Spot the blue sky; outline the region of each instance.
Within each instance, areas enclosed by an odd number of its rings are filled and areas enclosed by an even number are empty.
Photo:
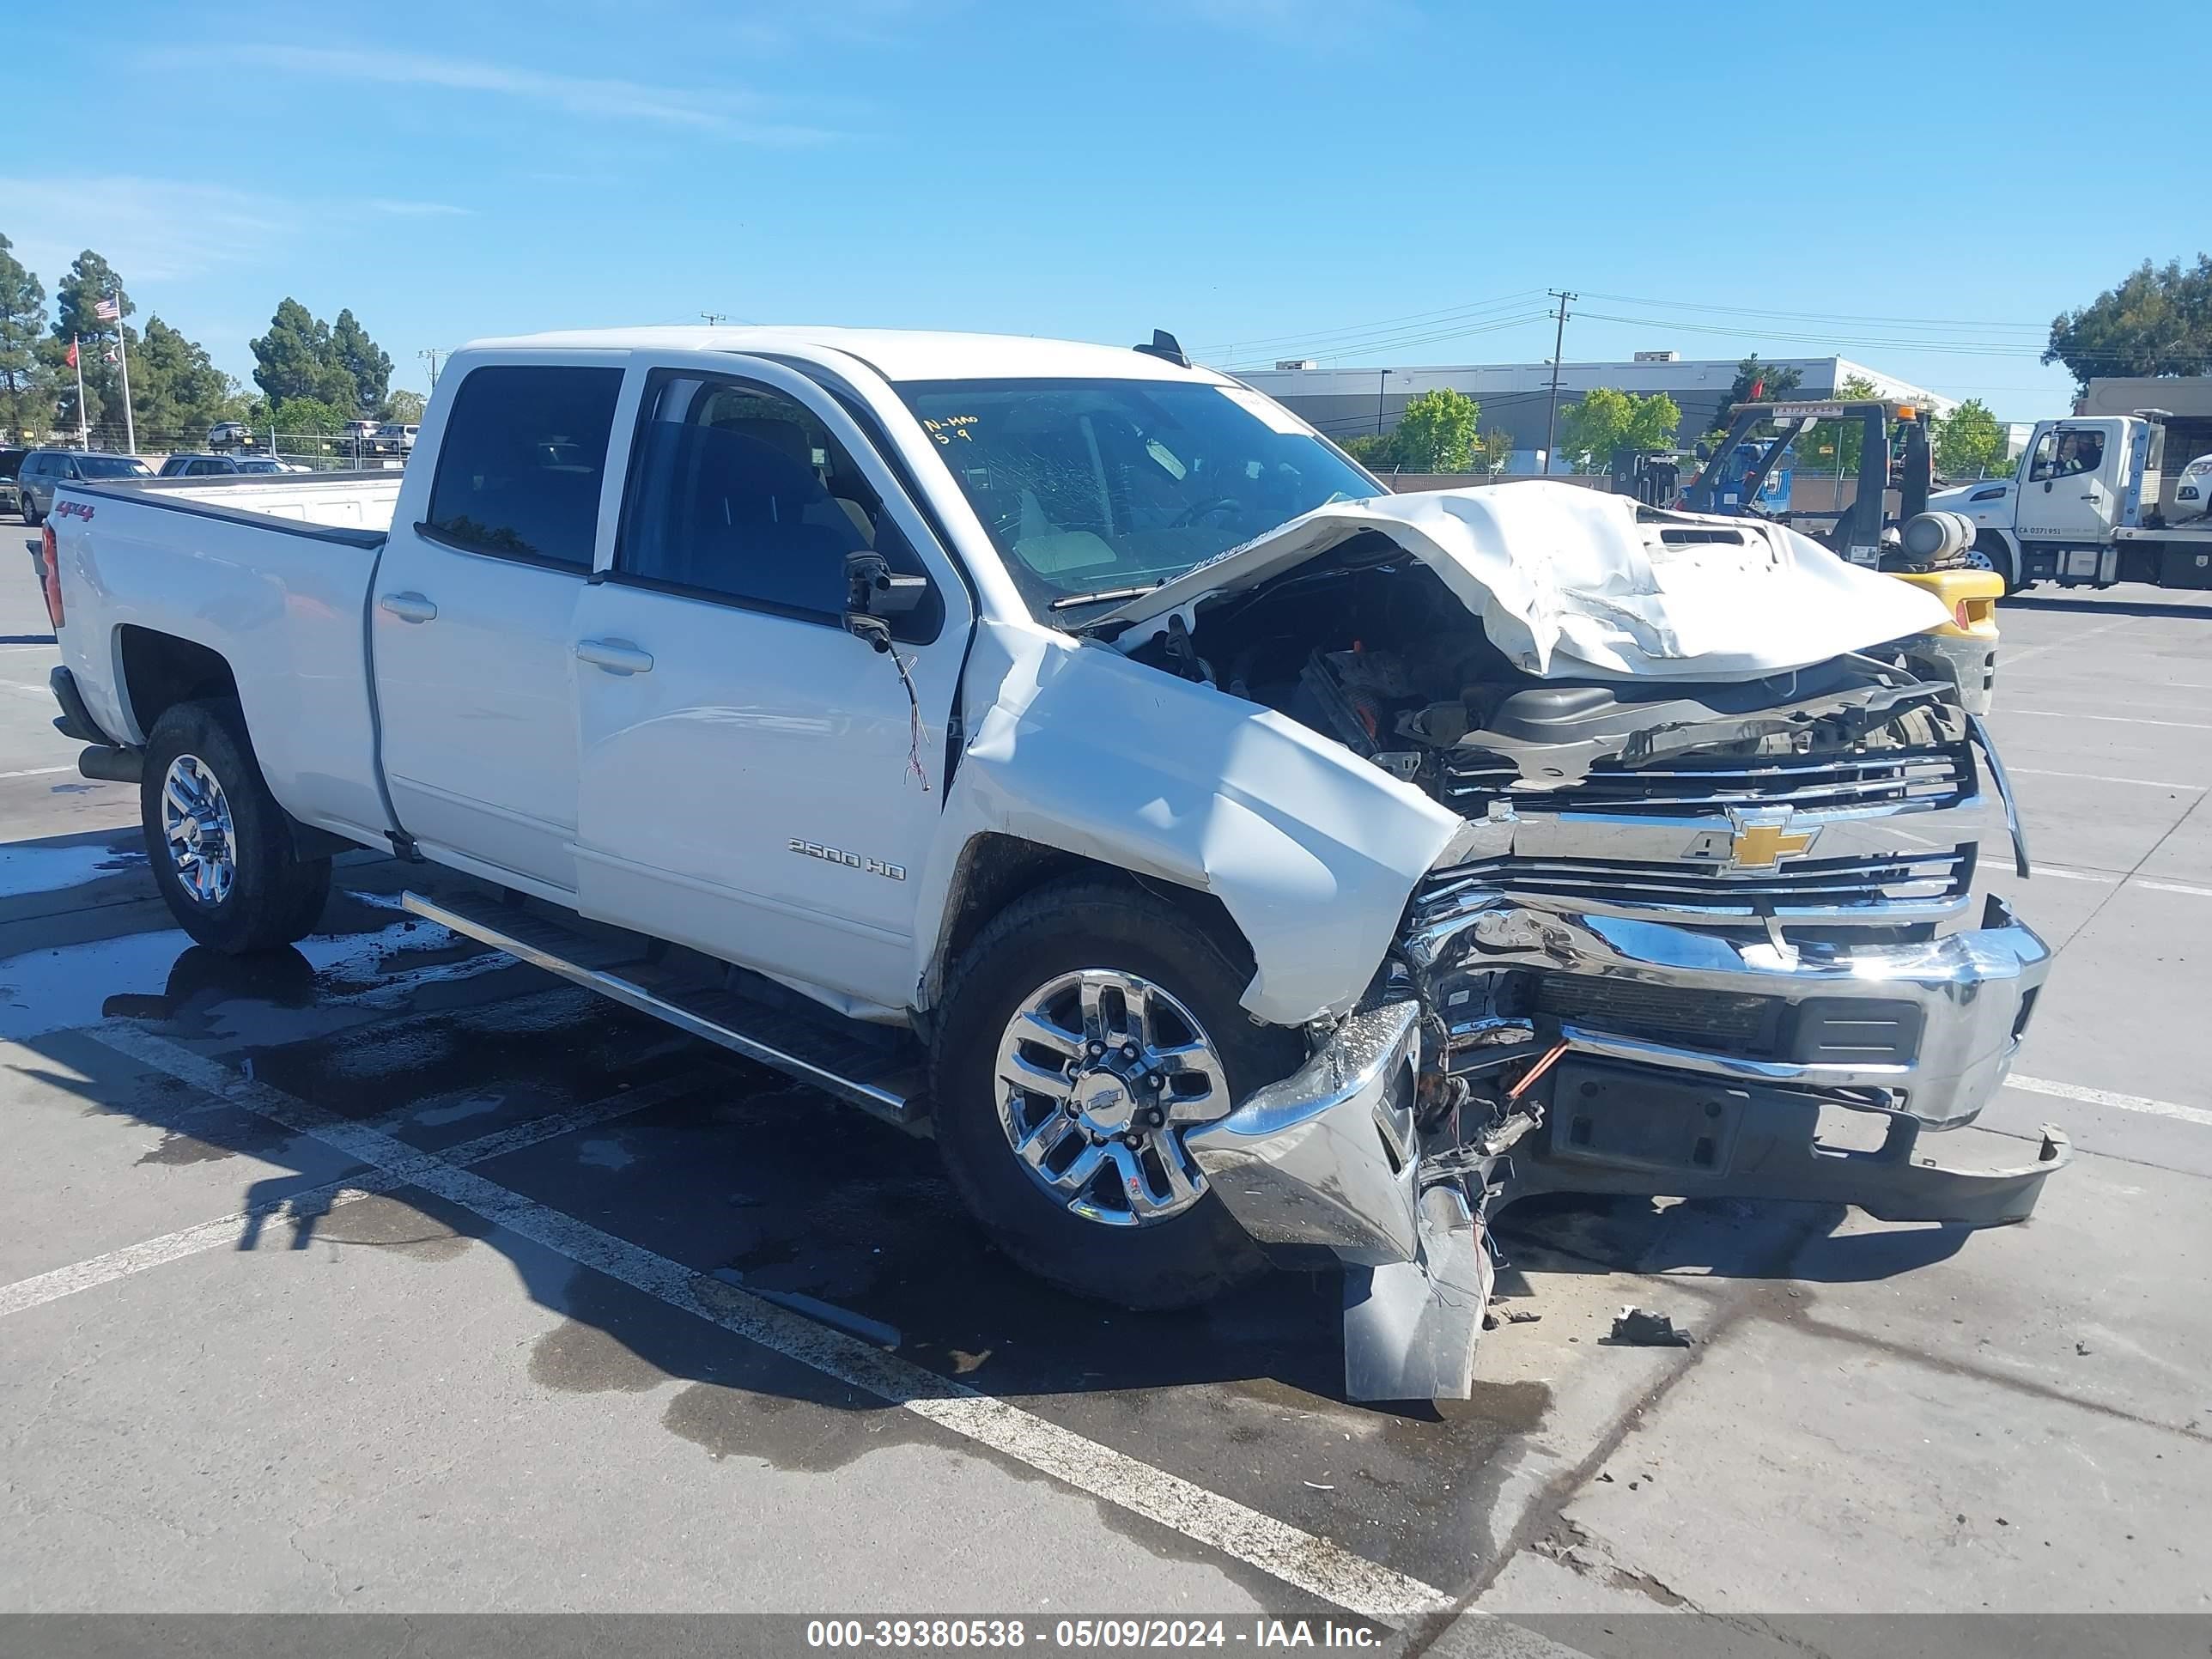
[[[251,339],[288,293],[326,318],[349,306],[421,389],[419,349],[537,328],[697,319],[970,328],[1133,342],[1161,325],[1224,365],[1308,355],[1334,364],[1528,362],[1550,355],[1546,287],[1580,290],[1570,362],[1671,346],[1689,357],[1843,354],[2024,420],[2062,411],[2071,382],[2034,360],[2054,312],[2087,301],[2136,263],[2212,248],[2201,4],[1707,8],[1589,1],[1570,7],[1346,0],[581,0],[311,7],[234,0],[210,9],[125,1],[103,7],[99,43],[15,80],[0,162],[0,229],[47,284],[87,245],[118,265],[143,313],[158,311],[244,377]]]

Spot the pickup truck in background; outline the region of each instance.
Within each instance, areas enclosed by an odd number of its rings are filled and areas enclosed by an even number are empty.
[[[2048,968],[2045,946],[1997,897],[1973,897],[1978,860],[2027,858],[1995,750],[1954,691],[1856,653],[1943,619],[1941,604],[1771,525],[1668,512],[1549,482],[1395,497],[1297,417],[1158,337],[1135,350],[988,336],[661,328],[493,341],[454,354],[405,472],[64,485],[43,544],[44,582],[64,653],[54,689],[88,775],[138,781],[155,878],[188,933],[230,952],[281,947],[316,927],[337,849],[363,844],[481,878],[482,898],[407,898],[413,910],[934,1137],[952,1183],[1009,1255],[1066,1291],[1147,1309],[1201,1302],[1277,1262],[1341,1269],[1346,1390],[1358,1399],[1465,1396],[1492,1276],[1489,1216],[1532,1192],[1772,1196],[1860,1205],[1881,1218],[1990,1224],[2023,1217],[2068,1149],[2055,1130],[2024,1168],[1979,1172],[1938,1166],[1918,1137],[1970,1121],[2002,1082]]]

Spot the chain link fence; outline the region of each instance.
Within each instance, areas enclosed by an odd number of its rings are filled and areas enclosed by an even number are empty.
[[[403,468],[411,450],[403,440],[379,438],[370,432],[293,433],[241,426],[222,434],[226,441],[212,444],[210,428],[179,429],[139,428],[133,438],[120,423],[100,423],[81,434],[74,428],[22,433],[23,447],[47,447],[118,454],[134,453],[155,471],[170,455],[217,453],[275,458],[288,467],[307,471]]]

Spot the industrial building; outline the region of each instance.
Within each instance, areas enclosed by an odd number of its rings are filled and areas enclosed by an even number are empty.
[[[1549,363],[1427,367],[1328,368],[1290,361],[1271,370],[1244,370],[1238,377],[1284,404],[1323,432],[1340,440],[1390,430],[1413,397],[1447,386],[1480,402],[1483,431],[1503,426],[1511,434],[1516,459],[1528,458],[1525,470],[1539,470],[1534,458],[1545,446],[1553,371]],[[1611,387],[1636,395],[1666,392],[1683,410],[1678,441],[1686,445],[1719,424],[1741,360],[1685,360],[1671,351],[1639,352],[1632,362],[1565,362],[1559,371],[1559,401],[1563,409],[1591,388]],[[1788,396],[1801,398],[1830,396],[1854,376],[1873,384],[1878,395],[1922,404],[1942,415],[1956,407],[1957,401],[1847,358],[1826,357],[1772,359],[1776,369],[1796,369],[1801,379]]]

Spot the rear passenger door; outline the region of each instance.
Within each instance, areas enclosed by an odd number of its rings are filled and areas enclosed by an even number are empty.
[[[757,360],[699,356],[639,371],[629,478],[611,563],[579,605],[576,650],[581,777],[576,850],[580,909],[878,1006],[904,1007],[914,993],[915,896],[941,812],[946,726],[973,616],[959,574],[868,438],[835,399],[792,369]],[[894,623],[895,654],[880,653],[843,628],[845,556],[866,550],[933,585],[924,606]]]
[[[593,565],[624,353],[565,353],[530,363],[503,360],[468,368],[447,418],[423,518],[394,525],[377,574],[369,618],[384,771],[398,823],[438,859],[547,897],[574,895],[577,782],[573,618]]]

